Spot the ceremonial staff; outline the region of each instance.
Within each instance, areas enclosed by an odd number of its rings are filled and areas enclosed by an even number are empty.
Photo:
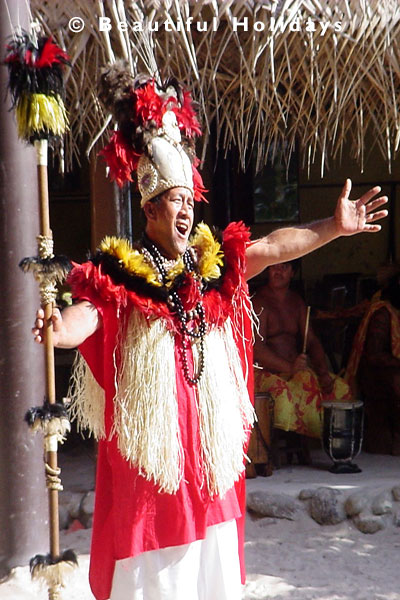
[[[46,482],[49,496],[50,538],[50,552],[46,555],[36,555],[30,562],[32,577],[46,581],[50,600],[59,599],[65,571],[70,569],[78,562],[75,555],[70,549],[60,554],[59,534],[58,491],[62,489],[57,458],[58,443],[63,441],[70,428],[68,417],[63,404],[56,402],[52,314],[57,294],[57,284],[64,280],[70,268],[69,261],[64,257],[54,255],[49,213],[47,162],[48,144],[56,143],[64,133],[69,124],[63,100],[63,68],[70,63],[67,54],[49,38],[43,37],[36,38],[23,33],[15,36],[8,45],[5,61],[9,71],[9,88],[15,110],[19,138],[35,146],[37,161],[40,231],[38,238],[38,256],[23,259],[20,264],[22,270],[32,272],[39,284],[40,300],[45,313],[44,342],[46,377],[46,397],[42,406],[30,409],[25,418],[33,431],[42,430],[44,438]]]

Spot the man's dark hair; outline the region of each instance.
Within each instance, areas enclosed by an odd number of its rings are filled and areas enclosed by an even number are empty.
[[[147,224],[147,218],[144,210],[142,206],[140,213],[141,222],[143,227],[144,230]],[[147,201],[157,205],[161,202],[162,193],[159,194],[153,198]]]
[[[295,275],[300,268],[301,264],[301,259],[299,258],[300,259],[296,259],[289,261],[287,261],[291,264],[293,271],[293,272]]]
[[[287,261],[283,261],[284,263],[289,264],[292,266],[293,274],[297,274],[295,273],[299,270],[301,263],[301,259],[292,259],[294,260]],[[275,264],[279,264],[281,263],[277,263]],[[275,265],[271,265],[269,266],[273,266]]]

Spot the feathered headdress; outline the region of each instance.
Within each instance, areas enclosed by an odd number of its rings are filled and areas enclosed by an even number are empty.
[[[18,132],[19,137],[31,143],[38,139],[53,139],[63,134],[68,127],[68,120],[63,100],[63,71],[64,65],[70,64],[67,54],[48,37],[41,37],[36,40],[27,33],[16,36],[7,46],[4,63],[8,66],[9,74],[9,87],[16,113]]]
[[[194,143],[195,137],[202,134],[190,93],[181,86],[176,79],[170,78],[162,84],[143,76],[133,77],[124,62],[118,61],[104,71],[101,77],[101,90],[99,96],[118,124],[118,130],[114,132],[109,143],[100,153],[105,159],[110,170],[110,177],[120,186],[132,180],[132,173],[136,172],[138,186],[142,197],[141,204],[173,187],[185,187],[191,190],[196,200],[206,200],[203,194],[205,190],[201,177],[197,169],[199,162],[195,154]]]

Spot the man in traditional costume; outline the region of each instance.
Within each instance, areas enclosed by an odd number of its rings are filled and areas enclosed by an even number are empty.
[[[105,153],[115,180],[129,179],[135,169],[146,223],[144,238],[134,246],[122,239],[106,238],[91,261],[73,268],[69,280],[76,302],[62,312],[53,311],[54,345],[64,348],[79,347],[81,357],[76,368],[72,411],[82,428],[88,428],[99,442],[95,508],[91,555],[90,582],[96,600],[239,600],[244,579],[243,556],[243,524],[245,511],[244,466],[246,445],[253,420],[252,387],[251,309],[246,281],[272,263],[300,256],[340,236],[381,229],[372,222],[386,215],[386,211],[375,212],[387,199],[373,199],[380,188],[374,188],[354,203],[348,199],[351,183],[347,180],[334,217],[313,224],[280,230],[260,240],[250,243],[248,230],[242,223],[231,223],[218,239],[201,223],[190,238],[195,200],[201,199],[203,190],[194,155],[187,143],[199,129],[188,95],[173,82],[162,86],[153,81],[127,82],[114,110],[120,126]],[[37,341],[42,341],[43,313],[39,311],[33,332]]]
[[[291,431],[306,437],[321,438],[322,401],[350,401],[352,397],[349,387],[341,378],[330,373],[323,348],[311,326],[306,327],[307,317],[306,305],[300,295],[290,287],[294,272],[293,261],[269,266],[267,272],[268,281],[256,293],[253,299],[254,310],[259,317],[259,336],[256,336],[254,351],[255,360],[259,368],[255,368],[255,393],[269,392],[274,402],[274,427],[287,432]],[[303,340],[307,329],[307,339]],[[262,410],[269,410],[267,406]]]
[[[346,380],[356,393],[360,393],[365,405],[366,420],[365,435],[365,450],[372,453],[400,455],[400,280],[397,272],[389,281],[376,300],[371,302],[369,309],[362,320],[355,336],[345,376]]]

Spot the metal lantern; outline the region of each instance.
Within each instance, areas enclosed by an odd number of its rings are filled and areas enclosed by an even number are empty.
[[[363,435],[364,413],[363,402],[357,401],[355,402],[326,402],[322,404],[323,408],[323,429],[322,436],[323,448],[334,464],[329,470],[334,474],[362,472],[360,468],[352,462],[355,457],[357,457],[361,450]]]

